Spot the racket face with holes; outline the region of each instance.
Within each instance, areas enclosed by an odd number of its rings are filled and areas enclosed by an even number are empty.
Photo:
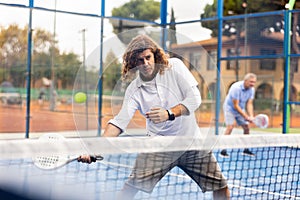
[[[258,114],[255,118],[253,122],[254,122],[257,127],[262,128],[267,128],[269,123],[269,119],[267,115],[263,114]]]
[[[51,169],[55,169],[63,166],[70,162],[71,162],[77,159],[77,157],[71,157],[67,155],[59,155],[57,154],[53,155],[49,154],[51,155],[41,156],[37,156],[33,158],[32,157],[34,165],[41,169],[49,170]],[[38,140],[50,142],[48,143],[50,144],[54,144],[54,145],[59,143],[65,141],[64,135],[63,137],[62,135],[55,133],[47,133],[49,134],[45,134],[38,138],[40,139]]]
[[[55,169],[63,166],[73,161],[77,160],[77,157],[73,157],[73,158],[69,156],[57,155],[53,155],[49,156],[39,156],[35,157],[33,161],[35,165],[36,166],[41,169],[49,170],[51,169]]]
[[[49,170],[59,168],[73,161],[77,161],[78,156],[72,156],[64,154],[53,154],[49,154],[44,156],[45,155],[34,156],[36,157],[32,158],[34,165],[41,169]],[[61,142],[65,141],[65,137],[59,134],[53,133],[49,133],[41,136],[39,139],[40,140],[49,142],[50,145],[60,144]],[[91,156],[91,161],[94,162],[99,161],[104,159],[101,155],[93,155],[95,156]]]

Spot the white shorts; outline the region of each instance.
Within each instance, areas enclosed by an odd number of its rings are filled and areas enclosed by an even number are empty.
[[[228,125],[233,125],[235,121],[236,121],[239,126],[243,125],[248,124],[248,120],[247,122],[244,117],[239,114],[235,114],[229,111],[224,111],[225,124]]]

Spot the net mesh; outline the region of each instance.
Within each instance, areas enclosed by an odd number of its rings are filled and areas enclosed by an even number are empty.
[[[81,138],[68,138],[64,141],[56,144],[34,139],[14,140],[0,140],[0,147],[1,156],[0,165],[0,188],[4,191],[9,192],[24,198],[63,199],[114,199],[127,180],[133,168],[136,158],[140,153],[167,152],[194,150],[201,150],[205,147],[201,138],[180,138],[180,142],[169,142],[179,139],[167,136],[163,137],[140,137],[103,138],[99,137]],[[299,148],[300,140],[299,135],[258,134],[249,136],[237,135],[214,137],[210,139],[214,141],[213,152],[223,173],[227,180],[231,195],[231,199],[300,199],[300,152]],[[203,193],[196,183],[179,167],[174,167],[160,180],[151,193],[139,192],[134,199],[212,199],[212,192]],[[66,154],[73,155],[79,155],[86,153],[103,155],[104,160],[89,164],[74,162],[69,163],[64,166],[54,170],[41,170],[33,164],[32,156]],[[256,156],[243,155],[244,148],[249,148]],[[226,149],[229,156],[225,158],[220,156],[221,149]]]

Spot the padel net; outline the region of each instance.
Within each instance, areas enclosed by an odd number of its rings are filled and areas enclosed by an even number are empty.
[[[0,165],[0,185],[1,189],[18,196],[26,198],[61,199],[114,199],[116,194],[120,190],[130,174],[137,155],[141,153],[168,152],[180,151],[184,152],[194,150],[211,150],[215,155],[224,174],[227,179],[231,194],[231,199],[300,199],[300,151],[299,147],[300,139],[299,135],[258,134],[246,136],[237,135],[214,137],[210,138],[213,146],[208,147],[203,144],[209,139],[181,137],[179,143],[177,138],[171,136],[157,137],[129,137],[107,138],[99,137],[77,138],[70,138],[57,142],[34,139],[12,140],[0,140],[0,147],[1,156]],[[212,199],[212,192],[203,193],[194,181],[189,178],[180,168],[175,167],[156,185],[152,193],[139,192],[135,199]],[[34,163],[34,157],[39,156],[63,155],[74,156],[83,154],[102,155],[103,159],[88,165],[84,163],[72,162],[51,170],[44,170],[37,167]],[[222,149],[227,149],[230,156],[226,159],[218,155]],[[245,147],[250,149],[256,156],[246,156],[242,154]]]

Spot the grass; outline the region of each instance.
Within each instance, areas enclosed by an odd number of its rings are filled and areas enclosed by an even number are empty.
[[[253,128],[250,130],[257,131],[258,131],[270,133],[282,133],[282,128],[271,128],[261,129],[257,128]],[[296,133],[300,134],[300,128],[289,128],[289,133],[295,134]]]

